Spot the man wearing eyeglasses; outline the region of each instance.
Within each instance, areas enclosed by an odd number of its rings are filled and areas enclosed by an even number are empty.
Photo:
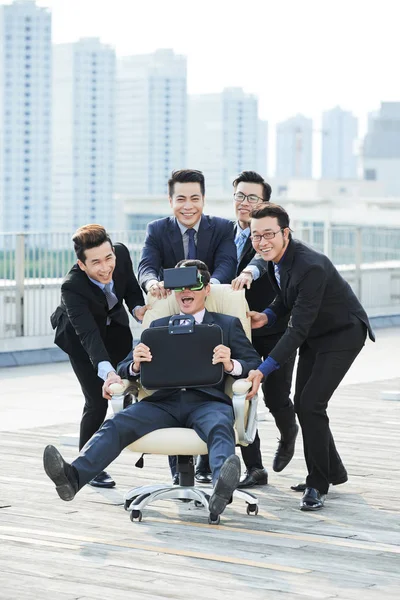
[[[304,452],[308,473],[305,484],[292,488],[304,492],[300,505],[301,510],[308,511],[322,509],[330,483],[344,483],[347,479],[347,473],[337,451],[329,425],[327,410],[328,402],[364,345],[367,333],[373,342],[375,338],[365,312],[351,288],[327,257],[298,240],[292,239],[288,214],[282,207],[272,204],[267,204],[252,212],[251,231],[253,247],[265,262],[259,265],[267,272],[275,291],[276,297],[262,312],[251,311],[253,329],[273,325],[276,319],[290,312],[291,316],[286,331],[256,371],[250,373],[248,380],[253,382],[252,395],[256,391],[264,377],[268,379],[276,370],[280,370],[287,360],[299,349],[294,405],[302,429]]]
[[[231,283],[236,290],[246,286],[246,298],[252,311],[261,311],[276,295],[272,285],[267,277],[259,277],[251,286],[247,284],[248,279],[253,277],[250,270],[248,278],[246,269],[255,255],[255,251],[250,238],[251,211],[270,201],[271,187],[258,173],[251,171],[243,171],[233,180],[235,213],[237,220],[235,224],[235,242],[237,249],[237,278]],[[272,414],[280,433],[280,439],[273,463],[274,471],[279,472],[283,470],[293,457],[296,437],[298,432],[293,405],[290,396],[290,391],[295,358],[295,354],[265,381],[262,386],[265,404]],[[260,439],[257,431],[254,442],[248,446],[241,446],[242,457],[246,467],[246,474],[239,487],[244,488],[268,484],[268,474],[263,465],[260,447]],[[263,358],[267,357],[286,329],[288,317],[283,317],[273,326],[253,330],[252,341],[254,348]]]

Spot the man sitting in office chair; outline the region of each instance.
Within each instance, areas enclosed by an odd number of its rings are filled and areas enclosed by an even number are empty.
[[[178,389],[159,389],[151,396],[131,405],[105,422],[98,432],[87,443],[76,460],[68,464],[54,446],[46,446],[44,453],[44,469],[55,484],[60,498],[67,501],[72,500],[78,491],[117,457],[124,448],[138,439],[156,429],[172,427],[192,427],[207,444],[214,488],[209,503],[209,512],[216,516],[223,512],[239,482],[240,476],[240,460],[235,454],[234,415],[231,400],[224,392],[224,381],[217,385],[213,387]],[[182,260],[176,267],[196,266],[198,271],[198,282],[191,286],[174,290],[181,314],[193,315],[196,323],[217,324],[222,330],[224,343],[216,346],[210,359],[213,364],[222,363],[224,367],[225,379],[228,374],[237,377],[246,377],[250,370],[258,368],[260,358],[248,339],[238,318],[206,311],[205,305],[206,299],[210,292],[210,274],[205,264],[198,260]],[[123,362],[118,365],[118,375],[113,374],[104,382],[103,397],[111,399],[110,384],[121,381],[120,377],[134,379],[139,378],[141,364],[152,360],[151,348],[140,342]],[[152,322],[151,327],[168,325],[169,316]]]

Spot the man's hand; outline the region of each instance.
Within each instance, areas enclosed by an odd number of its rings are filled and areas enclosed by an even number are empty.
[[[265,313],[261,313],[254,311],[249,311],[248,313],[247,311],[247,316],[251,318],[251,328],[253,329],[257,329],[262,327],[268,324],[268,317]]]
[[[238,277],[234,279],[231,283],[233,290],[237,291],[243,289],[246,285],[247,289],[250,289],[252,281],[253,281],[253,276],[251,272],[242,272]]]
[[[107,378],[102,387],[102,394],[105,399],[110,400],[112,396],[109,387],[111,384],[116,383],[122,384],[122,380],[121,377],[114,372],[109,372],[107,376]]]
[[[251,382],[252,382],[252,387],[249,391],[246,396],[246,399],[251,399],[257,392],[262,381],[264,377],[263,373],[257,369],[258,370],[251,370],[246,380],[246,381]]]
[[[152,358],[151,352],[149,347],[143,343],[139,343],[133,350],[133,363],[132,368],[135,373],[138,373],[140,370],[140,366],[141,362],[151,362]]]
[[[233,363],[231,359],[231,351],[229,347],[228,347],[221,344],[214,348],[213,355],[212,364],[222,363],[225,371],[229,372],[233,370]]]
[[[172,291],[168,289],[168,290],[164,288],[164,282],[154,282],[149,286],[148,290],[151,294],[153,296],[157,297],[158,299],[162,298],[166,298],[171,292]]]
[[[137,307],[134,311],[135,316],[140,322],[143,321],[144,316],[147,310],[151,310],[151,306],[149,305],[144,305],[146,306]]]

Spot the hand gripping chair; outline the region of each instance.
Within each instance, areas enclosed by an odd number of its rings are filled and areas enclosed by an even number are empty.
[[[188,502],[194,501],[196,506],[203,506],[207,509],[212,488],[202,489],[195,485],[193,455],[207,454],[207,446],[192,428],[164,428],[147,434],[129,446],[132,451],[145,454],[177,455],[177,470],[179,474],[179,486],[166,483],[158,483],[131,489],[125,495],[125,509],[130,512],[131,521],[142,521],[142,508],[155,500],[178,499]],[[224,390],[232,399],[235,417],[235,425],[236,443],[240,445],[249,445],[254,439],[257,428],[257,396],[250,401],[246,400],[246,394],[250,386],[244,379],[234,381],[234,377],[228,377]],[[251,330],[249,320],[246,315],[247,305],[243,291],[233,291],[230,285],[213,285],[206,302],[207,310],[239,317],[248,338],[251,339]],[[121,410],[133,400],[137,401],[149,394],[148,390],[138,387],[138,383],[124,380],[124,385],[112,384],[111,388],[113,395],[111,403],[115,413]],[[158,300],[149,296],[146,302],[153,307],[146,313],[143,323],[143,328],[147,328],[152,320],[180,313],[173,293],[165,299]],[[245,490],[235,490],[234,497],[243,500],[247,503],[247,514],[258,514],[258,498]],[[209,524],[218,524],[220,519],[209,515]]]

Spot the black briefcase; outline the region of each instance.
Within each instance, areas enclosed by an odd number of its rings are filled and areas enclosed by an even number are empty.
[[[143,387],[148,389],[205,387],[218,385],[223,380],[224,372],[222,363],[214,365],[212,363],[213,351],[216,346],[223,343],[223,335],[222,330],[217,324],[196,324],[193,315],[175,315],[170,318],[169,325],[147,329],[142,333],[141,341],[151,349],[152,361],[141,363],[140,380]],[[188,324],[181,325],[182,320],[188,321]]]

